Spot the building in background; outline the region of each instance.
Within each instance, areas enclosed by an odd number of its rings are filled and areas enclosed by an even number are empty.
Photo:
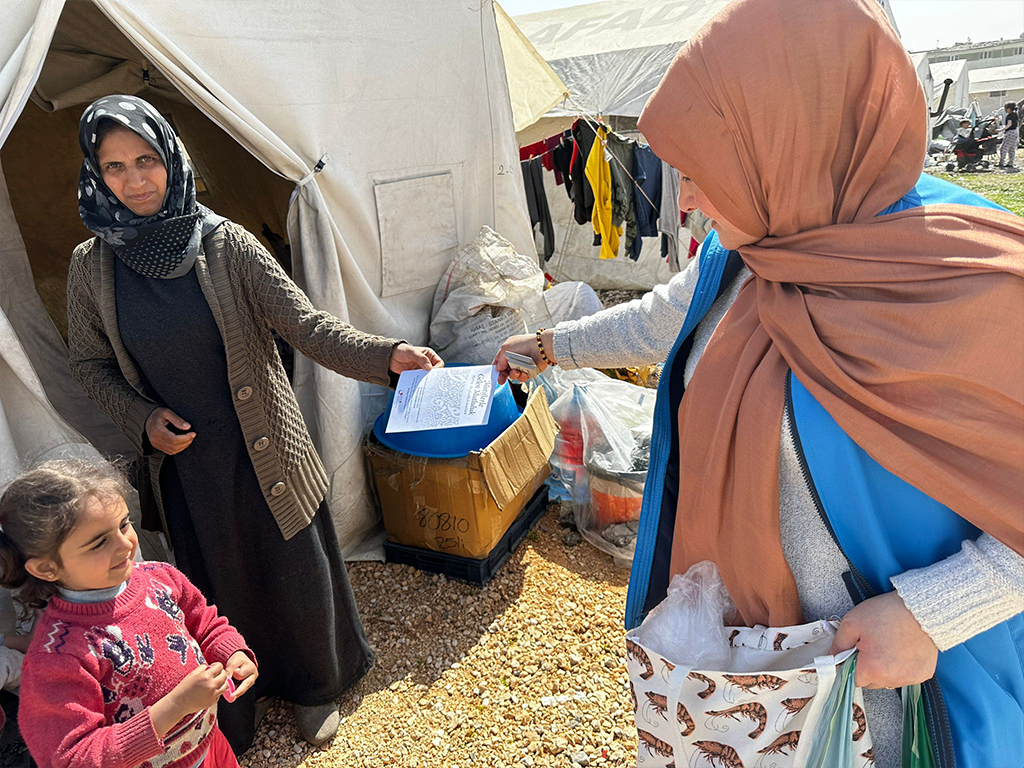
[[[937,107],[943,93],[944,81],[948,78],[953,81],[945,105],[949,109],[965,109],[977,100],[981,113],[987,113],[1009,101],[1018,101],[1024,97],[1024,33],[1017,38],[977,43],[969,42],[910,54],[917,61],[922,55],[928,63],[933,84],[933,109]]]

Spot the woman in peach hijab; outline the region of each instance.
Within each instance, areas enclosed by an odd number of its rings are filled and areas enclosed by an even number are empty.
[[[932,745],[940,766],[1024,765],[1024,331],[1024,221],[974,194],[921,174],[929,132],[925,100],[911,62],[877,0],[737,0],[705,26],[682,50],[646,107],[638,125],[656,153],[683,173],[681,208],[698,208],[715,221],[697,264],[639,301],[540,334],[546,359],[564,367],[628,365],[668,358],[658,396],[650,467],[625,619],[630,627],[663,598],[670,577],[702,559],[716,562],[746,624],[782,626],[842,615],[834,649],[859,647],[858,683],[863,685],[878,766],[900,765],[900,686],[922,683]],[[507,372],[503,350],[538,351],[535,337],[513,337],[495,360]]]

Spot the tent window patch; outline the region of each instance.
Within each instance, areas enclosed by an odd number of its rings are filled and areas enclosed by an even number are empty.
[[[446,172],[378,183],[374,186],[380,235],[382,298],[424,289],[434,289],[451,262],[459,243],[457,231],[453,174]]]

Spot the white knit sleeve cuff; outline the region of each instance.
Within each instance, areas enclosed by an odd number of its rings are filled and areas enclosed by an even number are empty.
[[[579,368],[573,356],[571,338],[577,324],[571,321],[567,321],[558,324],[553,331],[552,348],[555,360],[559,367],[566,369],[575,369]]]
[[[990,550],[1003,545],[989,537],[981,537],[989,540],[980,547],[974,541],[964,541],[961,551],[928,567],[910,570],[889,579],[908,608],[940,651],[948,650],[1024,610],[1024,596],[995,564]]]

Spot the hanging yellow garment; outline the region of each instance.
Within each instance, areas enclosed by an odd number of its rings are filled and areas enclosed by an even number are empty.
[[[613,226],[612,221],[612,186],[609,162],[606,156],[606,139],[609,129],[605,126],[600,126],[597,131],[597,137],[593,144],[585,166],[585,174],[593,190],[595,200],[592,215],[592,222],[595,233],[601,235],[600,259],[612,259],[617,257],[622,228]]]

